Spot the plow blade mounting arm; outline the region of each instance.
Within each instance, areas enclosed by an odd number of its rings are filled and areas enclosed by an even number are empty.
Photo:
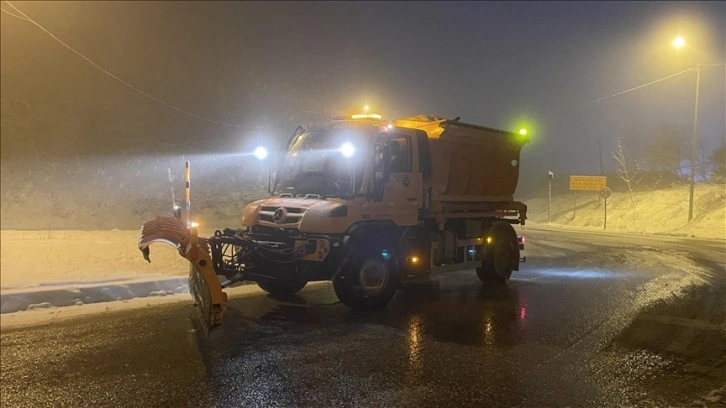
[[[141,229],[138,246],[146,260],[150,262],[150,244],[157,242],[163,242],[176,248],[182,257],[186,258],[190,262],[189,289],[199,309],[203,325],[207,330],[221,323],[222,318],[227,307],[227,295],[223,291],[212,262],[209,246],[206,240],[197,236],[180,219],[173,217],[159,217],[144,224]]]

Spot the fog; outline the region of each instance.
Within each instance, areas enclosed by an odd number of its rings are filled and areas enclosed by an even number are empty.
[[[537,196],[546,182],[548,169],[563,177],[569,174],[600,174],[600,157],[606,174],[615,168],[610,153],[619,139],[637,156],[665,129],[670,129],[688,146],[693,124],[696,73],[692,70],[619,96],[601,99],[696,66],[726,62],[726,2],[445,2],[438,3],[236,2],[19,2],[1,3],[1,157],[2,228],[52,228],[65,216],[91,227],[127,228],[122,219],[130,214],[119,209],[142,208],[132,214],[141,217],[170,201],[166,169],[172,168],[179,180],[185,159],[192,161],[194,198],[208,200],[250,198],[264,189],[259,162],[241,154],[257,143],[282,144],[298,125],[360,110],[363,104],[391,119],[427,113],[501,129],[529,128],[534,138],[523,150],[519,196]],[[724,143],[726,136],[725,66],[711,65],[700,68],[698,147],[706,154]],[[687,39],[688,47],[676,51],[669,44],[677,34]],[[82,221],[75,212],[90,213],[95,208],[94,222]],[[60,211],[55,221],[38,221],[41,216]]]

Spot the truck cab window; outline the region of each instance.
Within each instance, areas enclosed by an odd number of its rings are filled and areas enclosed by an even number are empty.
[[[407,136],[399,136],[395,135],[391,137],[390,146],[390,168],[391,173],[396,173],[411,172],[411,144]]]

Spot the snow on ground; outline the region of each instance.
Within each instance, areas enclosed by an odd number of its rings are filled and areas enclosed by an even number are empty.
[[[4,314],[18,311],[88,304],[138,298],[157,297],[188,292],[187,278],[189,265],[172,246],[154,243],[151,248],[151,263],[146,262],[137,247],[138,231],[65,231],[0,231],[1,244],[0,249],[0,313]],[[203,235],[211,235],[214,229],[203,229],[199,232]]]
[[[726,400],[726,385],[725,385],[719,389],[715,389],[711,391],[706,395],[699,399],[693,401],[690,407],[699,408],[708,408],[715,407],[713,408],[723,407]]]
[[[607,231],[612,231],[697,237],[704,238],[726,239],[726,185],[722,184],[708,185],[698,184],[695,189],[694,200],[694,220],[688,223],[688,208],[689,186],[685,185],[664,189],[642,192],[625,193],[614,192],[607,202]],[[553,197],[550,211],[552,224],[602,231],[604,218],[604,200],[600,199],[597,192],[580,191]],[[548,221],[548,201],[546,197],[528,200],[528,223],[545,225]]]
[[[102,313],[112,313],[137,309],[152,308],[170,304],[183,302],[188,304],[191,312],[193,305],[193,298],[187,293],[176,293],[163,296],[154,296],[99,303],[85,304],[81,303],[66,307],[58,307],[46,302],[24,311],[0,314],[0,329],[7,329],[34,326],[44,324],[53,324],[90,315]],[[257,285],[241,285],[225,289],[230,299],[244,298],[251,296],[266,296],[266,293],[259,289]],[[306,287],[323,286],[333,286],[328,282],[311,282]]]
[[[170,245],[155,245],[152,249],[153,263],[146,263],[137,247],[138,231],[0,231],[0,313],[4,314],[24,310],[42,309],[141,298],[165,296],[171,294],[188,292],[187,280],[188,264]]]
[[[0,290],[7,290],[45,286],[66,285],[78,285],[92,281],[115,279],[156,278],[185,275],[188,271],[188,264],[171,246],[157,245],[152,246],[152,262],[147,264],[137,246],[138,231],[0,231]]]
[[[46,285],[30,289],[3,290],[0,300],[0,313],[8,313],[18,311],[98,303],[146,297],[165,296],[180,293],[189,293],[187,277],[178,277],[162,279],[151,277],[146,277],[133,280],[119,279],[96,281],[81,283]]]
[[[149,308],[177,302],[187,301],[191,304],[192,300],[189,294],[176,294],[164,297],[155,297],[137,298],[126,300],[110,302],[89,304],[82,304],[66,307],[56,307],[49,304],[44,307],[37,307],[24,311],[0,314],[0,329],[7,329],[34,326],[44,324],[52,324],[68,320],[101,313],[112,313],[121,310],[127,310],[143,308]]]

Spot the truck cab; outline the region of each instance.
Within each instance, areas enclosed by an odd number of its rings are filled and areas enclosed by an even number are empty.
[[[302,233],[344,233],[353,223],[374,220],[388,220],[399,226],[417,225],[417,215],[423,199],[423,175],[421,168],[420,155],[416,154],[421,143],[428,150],[426,134],[422,131],[389,125],[373,120],[333,121],[329,126],[314,128],[299,128],[291,138],[287,148],[273,173],[272,198],[251,203],[243,214],[241,222],[244,227],[257,226],[276,228],[293,228]]]

